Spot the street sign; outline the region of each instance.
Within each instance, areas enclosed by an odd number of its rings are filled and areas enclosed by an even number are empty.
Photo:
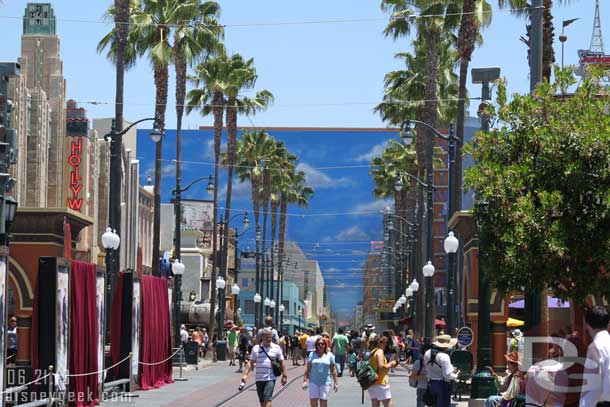
[[[470,346],[473,342],[474,334],[472,329],[468,327],[463,327],[459,329],[457,334],[458,344],[463,348]]]

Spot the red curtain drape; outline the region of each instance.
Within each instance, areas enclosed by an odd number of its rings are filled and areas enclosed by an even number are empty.
[[[167,280],[147,275],[141,275],[141,332],[140,361],[146,363],[156,363],[166,360],[171,354],[170,320],[168,302]],[[140,385],[143,390],[160,387],[167,383],[172,383],[172,363],[171,359],[163,363],[151,366],[145,365],[140,365]]]
[[[113,366],[115,365],[121,360],[121,330],[123,286],[123,279],[124,275],[121,271],[114,291],[111,307],[110,330],[110,339],[111,343],[110,352]],[[116,365],[112,370],[115,377],[118,377],[120,365]]]
[[[70,374],[84,374],[98,371],[98,320],[96,302],[96,278],[95,265],[77,261],[72,261],[70,276],[71,291],[70,298],[71,305],[70,318]],[[84,376],[72,376],[69,381],[70,389],[74,395],[74,402],[76,407],[89,407],[99,403],[98,374],[92,374]]]

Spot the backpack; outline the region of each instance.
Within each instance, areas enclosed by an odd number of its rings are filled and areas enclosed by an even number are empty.
[[[366,390],[374,383],[378,376],[376,371],[373,368],[368,360],[362,360],[356,371],[356,375],[358,382],[363,390]],[[375,354],[376,349],[372,352],[371,356]]]
[[[417,388],[418,384],[418,380],[412,378],[413,372],[412,372],[410,377],[409,378],[409,386],[413,388]],[[419,360],[420,365],[419,369],[417,373],[417,376],[419,376],[423,370],[424,364],[422,359]]]

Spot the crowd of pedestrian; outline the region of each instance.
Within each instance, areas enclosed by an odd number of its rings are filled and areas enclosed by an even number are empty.
[[[392,407],[390,373],[400,365],[408,373],[410,386],[416,389],[417,406],[451,407],[454,387],[462,373],[469,375],[473,372],[462,372],[454,366],[453,356],[465,349],[456,349],[458,339],[440,332],[433,340],[424,340],[409,329],[402,336],[389,329],[378,333],[373,325],[366,325],[362,331],[347,331],[341,327],[333,336],[319,328],[297,329],[292,334],[275,330],[272,317],[266,317],[263,328],[250,330],[243,326],[235,326],[227,330],[226,337],[229,365],[239,365],[237,372],[243,373],[241,390],[244,386],[250,373],[255,370],[257,392],[262,407],[270,407],[276,381],[279,377],[283,386],[288,380],[287,360],[292,360],[292,366],[305,366],[303,388],[308,391],[311,407],[327,407],[331,393],[339,391],[339,379],[347,371],[350,377],[356,379],[368,394],[373,407]],[[556,386],[567,386],[575,376],[571,370],[549,373],[535,366],[526,371],[522,371],[523,334],[517,329],[508,333],[505,370],[499,373],[490,366],[484,367],[494,379],[497,391],[483,402],[485,407],[514,407],[529,402],[542,406],[610,407],[610,335],[608,329],[610,317],[606,308],[597,306],[588,310],[585,317],[585,327],[593,342],[589,345],[584,371],[576,372],[592,378],[573,398],[577,399],[574,403],[567,401],[570,397],[541,385],[540,375],[547,375],[545,380]],[[197,341],[203,355],[209,338],[206,330],[198,328],[188,332],[183,324],[181,331],[182,342]],[[550,344],[548,352],[551,359],[562,357],[560,346]],[[564,338],[574,343],[574,332]],[[578,348],[584,350],[580,341]]]

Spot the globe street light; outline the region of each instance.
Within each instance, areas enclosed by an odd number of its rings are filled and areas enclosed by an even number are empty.
[[[105,250],[106,258],[105,257],[106,265],[107,291],[107,298],[108,304],[112,305],[113,295],[113,291],[115,276],[114,270],[115,268],[115,252],[118,248],[120,244],[120,237],[109,227],[107,227],[101,238],[103,246]],[[109,343],[110,326],[111,306],[106,306],[106,313],[107,343]]]
[[[432,339],[433,329],[434,324],[432,308],[433,296],[433,276],[435,272],[435,268],[430,260],[423,268],[423,274],[425,278],[425,322],[425,338]]]
[[[455,318],[454,320],[455,306],[454,284],[455,276],[455,258],[460,243],[451,230],[444,241],[444,249],[448,257],[448,277],[446,314],[447,326],[447,331],[451,336],[455,329]]]

